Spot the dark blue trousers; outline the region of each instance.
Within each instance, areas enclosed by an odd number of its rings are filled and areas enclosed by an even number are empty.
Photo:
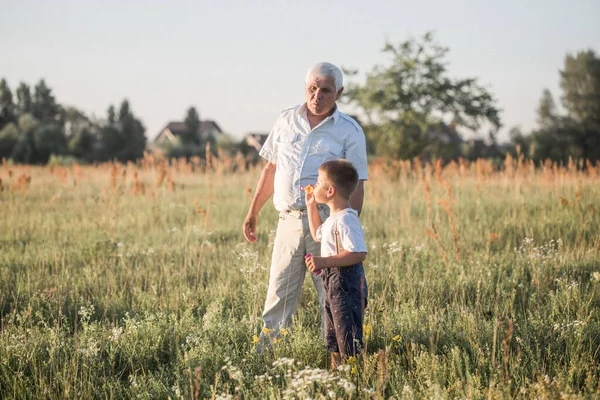
[[[351,266],[323,269],[323,283],[325,291],[324,307],[325,311],[325,335],[328,352],[339,352],[342,358],[346,358],[356,355],[363,347],[362,337],[363,333],[364,311],[367,305],[368,289],[362,262]]]

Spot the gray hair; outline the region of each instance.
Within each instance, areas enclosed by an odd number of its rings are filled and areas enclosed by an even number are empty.
[[[329,77],[333,78],[335,85],[336,91],[339,91],[343,86],[343,75],[341,70],[336,66],[331,63],[325,62],[314,64],[308,71],[305,80],[306,85],[312,78],[316,78],[318,77],[322,78]]]

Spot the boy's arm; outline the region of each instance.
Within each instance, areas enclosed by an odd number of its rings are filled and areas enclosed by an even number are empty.
[[[365,260],[367,253],[365,252],[352,252],[345,250],[337,255],[330,256],[325,258],[326,268],[337,267],[345,267],[353,265],[361,262]]]
[[[316,202],[315,203],[314,199],[312,203],[307,204],[307,212],[309,224],[310,229],[312,237],[315,242],[320,242],[317,237],[316,232],[319,227],[322,223]]]
[[[327,257],[310,256],[305,262],[308,268],[313,272],[328,268],[339,267],[347,267],[363,261],[366,259],[367,252],[352,252],[345,250],[339,254]]]

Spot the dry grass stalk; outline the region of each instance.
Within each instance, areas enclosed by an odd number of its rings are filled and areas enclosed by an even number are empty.
[[[167,168],[166,163],[161,163],[159,169],[158,174],[155,185],[156,188],[159,188],[162,184],[167,174]]]
[[[168,191],[173,192],[175,192],[175,185],[173,179],[169,176],[167,179],[167,187]]]
[[[377,352],[378,368],[377,395],[378,399],[385,399],[385,388],[389,381],[389,370],[388,366],[389,364],[389,360],[390,348],[386,348],[385,351],[381,349]]]
[[[506,385],[510,379],[509,368],[510,352],[510,347],[514,331],[514,327],[513,320],[509,318],[508,322],[508,326],[506,335],[502,342],[503,350],[503,357],[504,375],[504,379]]]
[[[432,227],[432,231],[428,230],[430,229],[425,228],[425,233],[429,238],[433,239],[437,246],[442,256],[444,263],[448,269],[449,266],[446,254],[439,240],[439,236],[436,229],[434,223],[430,226]]]
[[[431,191],[429,183],[429,180],[425,180],[423,185],[424,189],[424,195],[426,203],[426,207],[427,217],[426,225],[429,226],[431,219]]]
[[[112,190],[115,191],[117,187],[117,179],[118,169],[116,164],[113,164],[110,170],[110,181]]]
[[[204,224],[206,229],[210,229],[210,213],[211,199],[211,195],[210,190],[207,194],[206,199],[206,212],[204,216]]]
[[[446,193],[448,197],[448,201],[441,199],[440,202],[446,213],[447,214],[453,240],[455,252],[455,258],[457,261],[460,257],[460,252],[461,248],[460,241],[459,231],[456,225],[456,221],[457,219],[453,211],[454,205],[454,200],[452,192],[452,188],[450,184],[445,180],[444,182],[446,189]]]
[[[205,155],[206,165],[207,171],[211,170],[213,166],[212,165],[212,154],[210,150],[211,148],[210,141],[207,141],[205,149]]]
[[[22,173],[17,179],[17,181],[11,185],[11,192],[16,192],[20,191],[22,195],[26,194],[28,190],[32,180],[31,175],[28,175],[24,173]]]
[[[442,169],[442,160],[440,159],[438,159],[435,164],[434,169],[434,174],[436,182],[436,183],[440,184],[441,183],[443,167]]]
[[[132,195],[135,197],[139,194],[143,195],[144,197],[146,192],[144,183],[138,180],[138,175],[137,171],[134,171],[133,178],[134,179],[132,189]]]
[[[203,217],[206,215],[206,212],[203,207],[200,206],[198,197],[195,197],[193,201],[194,203],[195,209],[195,213]]]

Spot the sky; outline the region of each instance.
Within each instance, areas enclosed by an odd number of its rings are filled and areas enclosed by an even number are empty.
[[[189,106],[196,106],[201,118],[215,120],[222,129],[236,139],[248,132],[269,132],[281,109],[304,102],[304,76],[311,65],[323,61],[358,70],[357,82],[376,65],[389,65],[390,57],[381,51],[386,41],[397,43],[432,31],[439,42],[448,48],[448,73],[451,78],[474,77],[496,97],[504,126],[498,138],[506,141],[510,127],[519,126],[526,132],[536,126],[535,110],[545,87],[559,100],[559,74],[566,54],[588,49],[600,54],[600,0],[409,1],[395,0],[295,1],[223,0],[219,1],[47,0],[0,0],[0,78],[6,78],[13,92],[21,80],[33,86],[43,77],[60,104],[74,106],[97,118],[104,118],[109,105],[118,106],[125,97],[129,100],[134,114],[143,121],[148,139],[153,139],[169,121],[183,120]],[[351,106],[340,104],[341,111],[352,111]]]

